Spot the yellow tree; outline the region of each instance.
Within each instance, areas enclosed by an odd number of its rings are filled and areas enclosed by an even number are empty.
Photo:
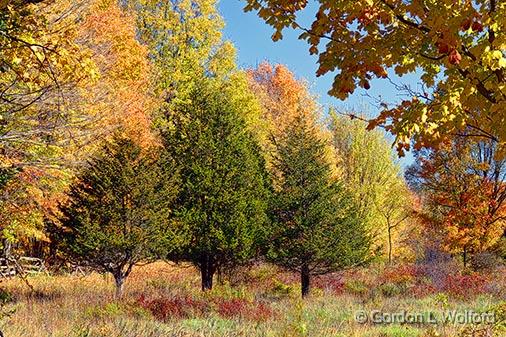
[[[77,42],[78,31],[77,20],[81,12],[80,8],[74,8],[71,2],[62,0],[32,4],[27,1],[14,1],[0,7],[0,121],[0,146],[2,153],[0,163],[4,168],[15,165],[32,166],[36,163],[53,163],[55,156],[54,151],[59,135],[64,135],[69,125],[66,121],[70,118],[73,110],[68,108],[66,94],[84,81],[94,78],[95,70],[88,51],[81,48]]]
[[[350,120],[347,116],[343,116],[331,109],[329,121],[329,126],[332,136],[332,143],[338,158],[338,163],[343,176],[343,180],[352,192],[357,204],[360,217],[366,222],[368,230],[373,238],[373,249],[387,256],[389,261],[391,261],[400,240],[400,235],[406,222],[410,206],[410,199],[405,183],[402,178],[400,166],[384,134],[379,130],[367,131],[365,122],[359,119]]]
[[[273,40],[281,39],[284,28],[292,27],[302,31],[300,38],[308,41],[310,53],[319,55],[318,75],[337,72],[330,94],[341,99],[348,97],[359,86],[369,90],[371,80],[375,78],[387,78],[389,68],[399,75],[414,73],[420,74],[424,90],[416,91],[408,90],[410,98],[394,106],[384,105],[383,111],[370,122],[370,127],[381,125],[396,136],[397,149],[401,155],[414,143],[416,148],[436,146],[449,136],[462,133],[465,128],[471,128],[474,136],[485,137],[500,143],[499,155],[504,156],[506,149],[506,33],[506,2],[494,0],[466,0],[462,1],[446,0],[430,1],[408,0],[367,0],[363,1],[347,0],[340,1],[322,0],[316,8],[315,20],[310,27],[303,27],[297,20],[299,11],[310,10],[308,0],[247,0],[246,10],[254,10],[275,29]]]
[[[153,64],[152,78],[156,96],[167,103],[176,103],[187,100],[187,96],[191,91],[196,80],[206,77],[222,78],[228,76],[235,68],[235,50],[230,42],[222,39],[222,30],[224,23],[216,8],[216,0],[176,0],[172,1],[152,0],[124,0],[124,6],[137,16],[137,28],[140,41],[149,48],[149,56]]]
[[[384,187],[384,195],[379,200],[375,200],[375,206],[376,210],[383,222],[383,237],[386,237],[386,252],[388,263],[392,263],[394,258],[394,254],[399,255],[405,239],[406,234],[409,233],[408,226],[408,222],[413,215],[413,203],[412,196],[409,192],[407,187],[401,179],[397,179],[399,180]]]
[[[260,109],[257,98],[249,88],[248,81],[245,73],[237,69],[235,49],[231,42],[223,39],[222,31],[224,23],[216,7],[217,0],[175,0],[171,1],[151,0],[136,1],[132,0],[120,1],[136,19],[137,35],[141,43],[147,46],[151,68],[150,75],[152,96],[155,100],[156,111],[154,123],[160,130],[171,126],[167,124],[166,115],[172,113],[175,106],[181,109],[181,104],[191,104],[191,93],[204,81],[210,82],[205,85],[215,85],[216,91],[223,91],[228,96],[229,104],[237,107],[243,114],[248,126],[257,137],[264,137],[263,128],[258,125],[262,123]]]

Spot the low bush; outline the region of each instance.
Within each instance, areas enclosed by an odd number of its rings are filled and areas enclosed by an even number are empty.
[[[273,311],[267,303],[261,302],[249,302],[245,300],[241,299],[234,299],[228,300],[222,299],[217,301],[217,312],[221,317],[227,318],[240,317],[247,320],[258,321],[256,322],[269,320],[273,315]]]
[[[114,303],[110,303],[103,305],[98,305],[87,309],[86,311],[86,315],[93,318],[101,318],[116,317],[124,314],[125,312],[120,304],[113,302]]]
[[[329,275],[323,276],[315,278],[314,287],[326,290],[335,295],[340,295],[344,292],[345,288],[345,283],[341,276],[331,274]]]
[[[288,284],[285,283],[277,279],[274,279],[273,284],[273,286],[270,292],[273,297],[280,298],[286,297],[293,296],[297,293],[296,292],[295,286]]]
[[[391,267],[386,268],[383,272],[379,277],[379,282],[383,284],[384,283],[388,283],[400,286],[406,286],[415,282],[416,279],[422,274],[420,268],[414,265],[401,265],[397,266]]]
[[[362,281],[358,279],[351,279],[345,281],[344,286],[345,290],[350,293],[354,295],[363,296],[367,294],[369,290],[369,287]]]
[[[1,289],[0,287],[0,305],[4,305],[8,303],[14,302],[15,299],[12,293],[4,289]]]
[[[423,278],[418,280],[417,281],[411,288],[410,286],[409,292],[413,297],[417,298],[421,298],[437,293],[437,289],[431,281],[427,278]]]
[[[269,304],[262,302],[250,301],[243,298],[233,298],[213,297],[209,295],[202,299],[198,299],[190,297],[184,297],[160,298],[148,299],[142,296],[137,301],[137,305],[142,308],[149,311],[157,320],[163,321],[167,321],[171,319],[182,319],[208,316],[215,313],[224,318],[240,318],[259,322],[270,319],[275,314]]]
[[[379,290],[382,295],[386,297],[393,297],[398,296],[404,293],[405,293],[405,289],[394,283],[384,283],[379,286]]]
[[[200,316],[209,311],[209,307],[207,303],[201,300],[198,300],[191,297],[180,297],[147,299],[143,295],[137,300],[137,304],[142,308],[147,309],[157,320],[166,321],[175,318],[187,318],[196,316]]]
[[[482,294],[486,292],[486,287],[488,280],[486,277],[476,273],[467,275],[461,274],[447,275],[443,286],[443,290],[450,295],[459,298],[467,299]]]

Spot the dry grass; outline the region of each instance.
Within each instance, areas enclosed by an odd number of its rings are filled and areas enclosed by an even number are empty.
[[[204,294],[199,291],[199,274],[192,268],[175,267],[164,263],[158,263],[136,268],[127,282],[125,299],[120,302],[113,301],[113,283],[111,277],[97,274],[56,276],[38,275],[28,279],[37,292],[33,293],[20,279],[3,280],[1,287],[13,297],[2,309],[11,315],[2,319],[1,328],[6,337],[65,337],[204,336],[347,336],[396,336],[400,337],[419,336],[487,336],[475,333],[465,335],[465,330],[479,327],[459,325],[389,325],[361,324],[355,322],[355,313],[359,310],[371,311],[396,312],[402,309],[411,312],[422,312],[451,309],[485,311],[497,306],[504,298],[504,271],[499,271],[490,284],[500,288],[492,293],[482,293],[465,299],[452,297],[443,293],[436,293],[415,297],[403,288],[404,282],[415,282],[408,273],[406,277],[398,277],[399,272],[393,273],[384,272],[379,269],[357,272],[348,275],[344,278],[332,276],[316,282],[312,297],[303,303],[298,298],[297,277],[264,265],[236,274],[242,276],[231,286],[227,284],[219,286],[210,293]],[[505,333],[502,326],[480,326],[480,331],[501,336]],[[397,275],[389,284],[382,279],[386,275]],[[158,310],[163,310],[168,316],[159,315]],[[384,284],[375,288],[380,279]],[[158,306],[150,305],[149,298]],[[175,309],[180,314],[171,316]]]

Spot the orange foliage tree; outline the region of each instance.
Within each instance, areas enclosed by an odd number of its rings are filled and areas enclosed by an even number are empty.
[[[45,221],[53,216],[75,171],[85,161],[88,155],[102,139],[121,127],[129,137],[146,146],[153,144],[155,140],[150,131],[150,111],[152,103],[149,93],[149,77],[150,67],[146,49],[136,39],[135,19],[120,9],[116,1],[104,0],[91,0],[76,4],[63,0],[55,0],[36,4],[14,3],[0,8],[9,20],[22,20],[25,26],[16,30],[8,24],[4,35],[0,38],[1,60],[13,65],[0,78],[0,87],[4,93],[0,107],[4,121],[0,128],[0,217],[2,226],[3,238],[9,241],[26,240],[30,238],[45,240],[44,229]],[[6,48],[8,42],[12,48]]]
[[[110,134],[112,130],[121,127],[128,136],[142,145],[153,144],[154,138],[151,132],[151,124],[150,115],[154,102],[150,93],[150,73],[151,69],[148,57],[148,49],[139,43],[136,36],[135,16],[124,11],[116,1],[104,0],[92,0],[88,12],[81,27],[79,39],[84,47],[92,51],[94,62],[97,66],[100,78],[89,86],[82,93],[87,100],[83,107],[88,115],[95,116],[95,122],[101,126],[94,129],[105,135]]]
[[[419,152],[417,156],[418,163],[408,169],[407,176],[412,186],[422,193],[424,206],[418,214],[432,235],[434,231],[441,236],[444,250],[454,253],[462,253],[466,265],[469,255],[485,251],[493,246],[504,235],[506,228],[506,161],[496,159],[494,154],[498,146],[491,141],[470,144],[459,139],[437,152]]]
[[[274,132],[282,132],[292,123],[294,118],[297,117],[299,112],[313,114],[318,111],[318,106],[315,98],[310,94],[306,83],[297,79],[294,75],[286,66],[279,64],[273,66],[267,62],[263,62],[255,69],[249,69],[247,73],[250,80],[250,84],[252,89],[260,99],[263,107],[264,114],[264,118],[270,122]]]
[[[265,131],[266,135],[262,145],[267,155],[267,162],[270,162],[269,156],[275,150],[271,141],[283,135],[294,122],[296,118],[300,118],[301,114],[318,125],[321,118],[321,107],[318,105],[316,97],[311,94],[307,84],[304,80],[298,79],[295,76],[286,66],[279,64],[273,66],[267,62],[263,62],[255,69],[249,69],[247,73],[249,80],[251,90],[258,98],[261,105]],[[317,129],[319,133],[319,137],[330,141],[331,135],[321,124]],[[336,163],[334,151],[329,145],[326,149],[327,161]],[[335,164],[332,169],[335,171]]]

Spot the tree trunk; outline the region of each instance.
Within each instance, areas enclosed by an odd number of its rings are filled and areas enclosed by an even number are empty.
[[[124,285],[125,277],[124,273],[120,272],[116,273],[114,273],[115,284],[116,288],[115,295],[115,299],[118,300],[122,298],[123,294],[123,289]]]
[[[301,278],[301,290],[302,298],[304,298],[308,296],[310,292],[310,273],[309,268],[307,264],[304,264],[301,269],[301,274],[300,272]]]
[[[388,228],[388,263],[391,264],[392,262],[392,228],[389,223]]]
[[[468,256],[467,251],[467,247],[464,247],[463,252],[463,264],[465,269],[467,266],[467,256],[468,258],[467,254]]]
[[[225,281],[225,276],[223,270],[223,268],[217,267],[216,270],[217,282],[219,285],[223,285]]]
[[[213,277],[216,270],[213,257],[209,254],[208,253],[204,253],[201,257],[200,265],[201,275],[202,287],[202,291],[204,291],[211,290],[213,286]]]

